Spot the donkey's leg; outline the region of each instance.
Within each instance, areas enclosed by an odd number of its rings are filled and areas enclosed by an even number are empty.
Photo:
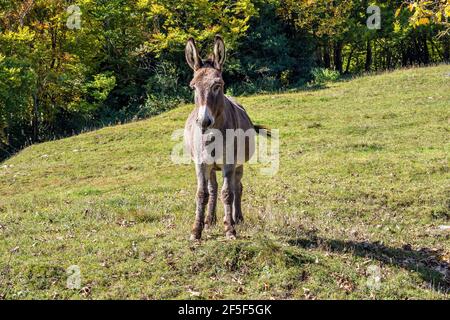
[[[244,221],[242,212],[241,207],[242,186],[241,179],[243,175],[243,167],[241,164],[241,166],[235,168],[235,195],[233,205],[233,219],[236,224],[240,224],[239,223]]]
[[[216,213],[217,196],[218,190],[218,185],[216,177],[216,172],[215,170],[211,170],[210,177],[208,184],[209,199],[208,204],[208,210],[205,222],[205,228],[215,225],[217,220]]]
[[[211,168],[205,164],[196,164],[197,185],[196,206],[196,215],[192,230],[190,240],[196,240],[201,238],[201,234],[204,226],[204,215],[209,196],[208,191],[208,181]]]
[[[221,192],[221,196],[224,207],[225,214],[224,215],[224,227],[227,239],[236,239],[236,233],[234,227],[234,221],[232,215],[232,209],[234,197],[234,190],[235,192],[234,184],[234,180],[235,180],[234,176],[235,166],[227,164],[223,166],[223,175],[224,181],[223,186]]]

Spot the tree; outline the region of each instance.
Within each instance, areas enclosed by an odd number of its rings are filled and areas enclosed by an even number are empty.
[[[409,1],[402,3],[400,7],[396,10],[396,16],[399,16],[403,8],[411,12],[409,19],[410,23],[415,27],[423,25],[428,25],[432,23],[442,26],[439,36],[446,36],[450,35],[450,24],[449,20],[450,16],[450,2],[447,0],[418,0],[414,1]]]

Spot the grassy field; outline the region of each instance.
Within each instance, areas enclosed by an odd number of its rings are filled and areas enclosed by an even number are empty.
[[[261,165],[249,165],[244,171],[243,209],[246,222],[238,227],[238,240],[226,241],[220,223],[204,235],[200,243],[189,242],[189,234],[194,215],[195,176],[193,165],[175,165],[170,160],[171,149],[177,142],[171,140],[172,131],[182,127],[192,105],[186,105],[146,121],[111,127],[69,138],[31,146],[0,165],[0,299],[58,298],[107,299],[111,298],[166,299],[180,298],[197,299],[245,298],[262,299],[449,299],[450,273],[450,233],[439,229],[440,225],[450,225],[449,123],[450,115],[450,65],[404,70],[331,84],[321,89],[279,94],[262,95],[237,99],[244,105],[255,122],[280,130],[280,171],[271,178],[260,174]],[[68,267],[78,265],[81,277],[81,289],[67,289]],[[223,217],[223,208],[219,202],[218,219]]]

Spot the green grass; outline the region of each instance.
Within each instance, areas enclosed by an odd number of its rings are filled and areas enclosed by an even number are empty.
[[[192,165],[175,165],[170,160],[170,152],[176,141],[170,141],[173,130],[182,128],[192,106],[186,105],[146,121],[111,127],[69,138],[31,146],[0,165],[0,297],[7,299],[56,298],[217,299],[221,298],[286,299],[415,299],[448,299],[450,283],[441,273],[449,270],[450,247],[449,234],[437,227],[450,221],[449,148],[450,90],[449,65],[403,70],[330,84],[325,89],[273,95],[262,95],[239,99],[255,122],[280,130],[280,171],[271,178],[260,174],[260,165],[248,165],[244,171],[243,209],[246,222],[238,228],[237,241],[225,241],[221,224],[204,234],[202,243],[188,242],[190,228],[194,217],[195,173]],[[67,268],[72,265],[80,266],[82,290],[66,288]],[[381,282],[377,289],[366,286],[373,276],[373,268],[380,270]],[[223,209],[219,202],[218,218],[222,219]]]

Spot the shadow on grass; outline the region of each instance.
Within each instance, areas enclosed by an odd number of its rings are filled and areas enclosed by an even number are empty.
[[[341,240],[321,238],[313,235],[306,238],[296,238],[289,241],[290,245],[306,248],[316,248],[332,252],[343,252],[350,253],[356,256],[374,259],[386,264],[397,266],[410,271],[417,272],[430,286],[433,290],[447,294],[450,293],[450,264],[442,259],[443,251],[424,248],[418,250],[414,250],[408,245],[401,248],[390,247],[377,242]]]

